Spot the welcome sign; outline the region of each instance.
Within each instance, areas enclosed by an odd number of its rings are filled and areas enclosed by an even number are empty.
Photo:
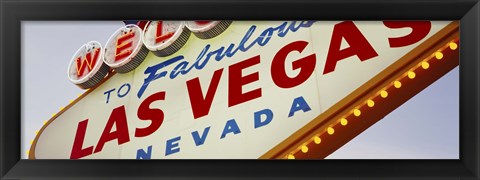
[[[214,159],[251,159],[276,157],[266,155],[322,114],[336,108],[337,104],[386,69],[399,62],[407,54],[449,26],[452,22],[436,21],[358,21],[309,21],[261,22],[243,21],[225,22],[219,21],[194,23],[181,21],[177,22],[153,21],[143,27],[127,26],[118,31],[105,43],[91,42],[81,47],[74,56],[69,71],[69,78],[81,88],[92,88],[55,116],[42,128],[31,147],[29,158],[34,159]],[[308,152],[308,146],[298,146],[302,152]],[[316,136],[311,142],[319,143],[323,140]],[[375,100],[368,100],[368,106],[375,106]],[[355,108],[354,115],[360,115],[362,111]],[[342,119],[341,125],[349,124],[347,119]],[[409,78],[415,76],[414,72],[406,74]],[[441,53],[432,57],[440,59]],[[326,130],[333,134],[334,128]]]

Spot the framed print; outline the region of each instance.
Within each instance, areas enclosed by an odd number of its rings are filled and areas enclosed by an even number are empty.
[[[458,159],[459,90],[459,30],[458,21],[220,21],[128,21],[135,24],[111,21],[93,22],[66,22],[22,21],[23,41],[23,105],[22,152],[28,153],[28,159],[278,159],[286,158],[297,159],[351,158],[356,159]],[[377,145],[376,149],[390,149],[380,156],[380,151],[349,149],[348,144],[373,144],[376,135],[395,143],[405,141],[421,150],[409,153],[408,145],[400,145],[395,151],[391,145]],[[82,44],[69,60],[54,57],[70,57],[72,53],[58,52],[59,56],[42,55],[51,46],[41,46],[47,42],[38,39],[47,36],[58,36],[48,44]],[[98,41],[85,42],[84,34],[70,39],[71,34],[82,34],[85,26],[93,30],[107,28],[114,32],[103,45]],[[388,134],[370,135],[377,127],[389,130]],[[414,114],[414,117],[395,118],[394,114]],[[364,137],[369,135],[368,141],[362,143],[357,135],[361,132]],[[34,60],[51,57],[50,63],[44,64]],[[339,151],[349,152],[350,156],[338,156]],[[379,124],[396,120],[397,125]],[[398,126],[409,129],[395,132]],[[50,101],[48,108],[40,102]],[[427,125],[440,121],[434,128]],[[67,79],[64,74],[64,67],[68,68]],[[404,110],[405,106],[418,111]],[[426,103],[415,103],[424,98]],[[38,90],[38,86],[50,87]],[[355,137],[355,141],[350,141],[348,137]],[[43,69],[63,69],[47,71]],[[368,126],[368,131],[361,131]]]
[[[263,1],[228,2],[194,1],[177,2],[123,1],[113,2],[47,1],[43,2],[1,1],[1,66],[0,177],[7,179],[52,178],[130,178],[134,179],[151,178],[294,178],[393,178],[408,179],[413,178],[478,179],[478,78],[479,6],[477,1],[444,1],[342,2],[321,2],[305,1],[295,2]]]

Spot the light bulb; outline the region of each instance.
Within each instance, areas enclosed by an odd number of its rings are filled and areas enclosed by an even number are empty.
[[[403,85],[402,84],[400,81],[394,81],[394,87],[398,89],[399,88]]]
[[[327,133],[330,135],[334,134],[334,129],[332,127],[328,127],[327,129]]]
[[[372,100],[367,100],[367,103],[368,107],[373,107],[375,104],[376,103]]]

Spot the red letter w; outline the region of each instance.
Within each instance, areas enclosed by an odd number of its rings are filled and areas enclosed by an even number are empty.
[[[87,53],[84,59],[82,60],[81,58],[83,57],[78,57],[76,60],[77,75],[78,77],[82,77],[84,72],[85,72],[85,68],[89,67],[88,68],[88,72],[90,72],[93,68],[97,61],[100,50],[100,48],[96,48],[94,51],[94,56],[92,59],[92,54],[91,52]]]

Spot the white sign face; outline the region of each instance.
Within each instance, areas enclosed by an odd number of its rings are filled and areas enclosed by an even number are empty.
[[[127,74],[116,74],[56,118],[40,132],[31,152],[36,159],[241,159],[256,159],[268,151],[369,80],[448,24],[444,21],[422,22],[324,21],[252,22],[233,22],[220,38],[204,39],[191,37],[178,52],[161,58],[149,53],[143,63]]]
[[[96,41],[92,41],[81,46],[74,55],[71,60],[68,69],[68,77],[73,83],[82,88],[85,89],[92,87],[96,84],[103,79],[108,72],[109,68],[103,63],[103,51],[102,47],[100,43]]]

